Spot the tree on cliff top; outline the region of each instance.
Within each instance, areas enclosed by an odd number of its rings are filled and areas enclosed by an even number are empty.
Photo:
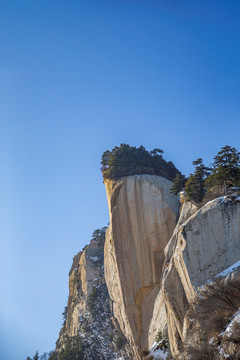
[[[175,195],[176,195],[182,190],[186,187],[185,186],[187,179],[183,174],[179,173],[178,173],[173,181],[173,184],[171,188],[170,187],[170,192]]]
[[[206,178],[209,174],[209,168],[205,167],[201,158],[200,158],[192,162],[195,167],[195,171],[192,175],[191,173],[185,185],[185,189],[188,200],[192,200],[196,203],[200,203],[202,200],[205,193],[205,180]]]
[[[120,144],[120,146],[114,147],[111,151],[107,150],[103,153],[101,161],[101,169],[104,179],[117,179],[121,177],[126,176],[144,174],[156,175],[164,177],[169,180],[173,180],[179,172],[179,171],[171,161],[167,162],[162,155],[163,151],[159,149],[154,149],[150,152],[146,150],[144,146],[140,146],[139,148],[133,147],[127,144]]]
[[[226,190],[232,187],[236,187],[240,186],[240,153],[236,148],[226,145],[220,150],[214,158],[214,162],[208,167],[204,166],[201,157],[192,163],[195,167],[194,173],[190,174],[185,185],[185,190],[188,200],[193,201],[198,204],[203,204],[221,195],[226,194]],[[184,180],[180,175],[177,175],[171,190],[174,194],[177,194],[183,184]]]
[[[237,151],[237,149],[227,145],[222,148],[214,158],[214,161],[211,176],[210,174],[206,180],[206,186],[208,190],[212,190],[212,189],[217,187],[222,189],[225,194],[227,188],[234,186],[240,186],[240,152]]]
[[[94,230],[92,234],[92,239],[91,237],[90,243],[97,243],[99,247],[103,249],[104,247],[105,239],[105,235],[107,227],[102,227],[104,228]]]

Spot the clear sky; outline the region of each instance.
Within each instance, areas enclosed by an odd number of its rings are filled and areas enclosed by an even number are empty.
[[[102,152],[122,143],[128,143],[135,146],[143,145],[149,150],[157,147],[164,150],[165,159],[173,161],[180,170],[187,175],[192,171],[192,161],[201,156],[208,165],[223,145],[230,145],[239,148],[240,117],[240,4],[238,0],[69,0],[0,0],[0,208],[0,360],[24,360],[38,349],[40,353],[53,349],[61,326],[63,309],[66,304],[68,292],[68,273],[73,257],[90,239],[92,231],[108,224],[108,212],[105,191],[99,168]]]

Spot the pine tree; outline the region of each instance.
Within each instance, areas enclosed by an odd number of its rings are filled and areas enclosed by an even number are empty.
[[[160,148],[156,148],[151,151],[150,152],[151,155],[154,156],[159,156],[160,154],[160,157],[163,153],[163,150],[159,149]]]
[[[74,336],[72,337],[68,337],[66,338],[64,343],[64,347],[60,352],[58,358],[58,360],[83,360],[84,358],[84,347],[82,341],[82,339],[78,336]]]
[[[39,360],[39,355],[37,350],[36,353],[33,358],[33,360]]]
[[[61,325],[65,326],[66,324],[68,311],[68,307],[67,304],[64,308],[64,311],[62,312],[63,320],[63,324]]]
[[[102,227],[104,228],[94,230],[92,236],[90,243],[91,242],[97,242],[99,247],[103,249],[104,247],[105,239],[105,235],[107,228],[108,227]]]
[[[173,181],[173,184],[171,188],[170,187],[170,192],[173,194],[177,195],[182,189],[184,189],[187,179],[183,174],[179,173],[179,175],[178,173]]]
[[[201,158],[200,158],[195,161],[193,161],[193,165],[195,166],[195,170],[193,174],[190,174],[190,175],[186,183],[185,187],[187,198],[187,199],[196,202],[194,203],[199,203],[202,201],[205,191],[205,179],[209,173],[209,168],[205,167]]]
[[[236,148],[227,145],[221,148],[221,149],[215,157],[214,160],[212,172],[206,180],[206,186],[209,192],[210,191],[215,188],[221,188],[223,191],[223,193],[226,193],[227,188],[234,186],[240,186],[240,152],[238,152]]]

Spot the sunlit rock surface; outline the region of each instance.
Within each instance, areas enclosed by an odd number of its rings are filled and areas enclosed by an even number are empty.
[[[151,175],[137,175],[124,178],[117,181],[111,180],[105,180],[110,216],[110,224],[106,234],[105,253],[105,267],[106,281],[110,296],[113,301],[113,308],[114,316],[118,319],[121,329],[129,341],[134,354],[134,359],[140,358],[141,349],[149,348],[149,333],[151,339],[153,332],[149,327],[156,328],[157,326],[152,319],[155,300],[160,288],[160,281],[165,258],[164,251],[176,225],[180,204],[178,198],[169,192],[172,183],[164,178]]]
[[[224,198],[218,198],[206,204],[194,214],[188,218],[188,220],[178,227],[166,248],[166,258],[164,266],[165,270],[163,276],[162,288],[161,291],[164,295],[164,299],[167,311],[168,332],[171,349],[173,356],[177,356],[181,350],[181,346],[186,340],[189,325],[186,321],[186,313],[189,308],[189,304],[195,296],[197,287],[203,284],[236,262],[240,259],[240,202],[233,203],[230,199]]]

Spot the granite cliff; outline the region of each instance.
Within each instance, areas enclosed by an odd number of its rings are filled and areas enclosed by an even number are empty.
[[[210,281],[214,281],[215,276],[239,261],[240,257],[240,202],[234,201],[229,197],[222,197],[209,202],[187,219],[185,222],[180,218],[175,231],[165,250],[166,259],[165,257],[164,272],[162,282],[162,291],[167,314],[169,341],[173,357],[180,355],[183,350],[185,343],[189,341],[190,332],[192,331],[188,316],[188,311],[198,292],[199,287]],[[187,202],[183,206],[182,213],[186,212]],[[199,329],[199,338],[201,338],[202,329]]]
[[[155,299],[160,289],[160,281],[165,258],[164,250],[172,234],[176,224],[180,205],[178,198],[170,193],[171,182],[161,177],[149,175],[135,175],[117,181],[105,180],[110,216],[110,224],[106,234],[104,263],[105,262],[106,281],[113,304],[114,316],[118,319],[121,329],[129,342],[136,359],[140,359],[141,353],[149,347],[149,332],[158,325],[151,323]]]
[[[135,175],[115,180],[105,180],[110,219],[106,235],[104,250],[97,244],[91,244],[75,257],[69,276],[69,296],[66,323],[61,331],[57,344],[57,352],[64,348],[64,338],[69,337],[80,336],[84,346],[84,359],[134,359],[203,359],[202,355],[191,355],[185,350],[194,344],[197,348],[202,349],[204,342],[223,344],[215,357],[204,357],[204,359],[226,359],[225,350],[237,354],[239,343],[224,343],[224,337],[228,338],[229,333],[214,334],[203,331],[204,323],[197,315],[200,300],[206,296],[208,290],[204,288],[210,284],[215,291],[218,287],[232,289],[232,278],[239,279],[240,241],[240,199],[238,194],[215,199],[198,209],[194,204],[170,193],[171,182],[162,177],[151,175]],[[233,311],[228,313],[224,326],[238,323],[237,319],[229,317],[234,315]],[[235,301],[238,297],[234,300],[235,310],[240,306],[240,302]],[[222,283],[216,279],[220,276]],[[222,272],[230,267],[230,271]]]
[[[103,258],[104,258],[102,245],[98,243],[93,243],[87,246],[85,250],[80,252],[74,257],[72,266],[69,275],[69,294],[64,325],[59,334],[58,340],[56,344],[56,351],[59,355],[66,346],[67,339],[76,338],[80,340],[81,347],[84,355],[80,356],[81,359],[90,360],[94,359],[105,360],[117,359],[126,360],[130,359],[131,353],[126,340],[120,329],[118,322],[113,316],[112,309],[112,304],[105,281]]]
[[[106,234],[105,253],[104,259],[105,263],[106,281],[113,304],[114,316],[118,319],[121,329],[128,340],[134,355],[134,359],[151,358],[147,351],[153,344],[158,333],[162,333],[169,343],[168,356],[174,359],[180,358],[188,359],[184,351],[189,342],[194,341],[201,345],[203,334],[200,323],[191,335],[193,329],[189,321],[189,313],[192,304],[198,296],[198,289],[215,276],[235,263],[240,259],[240,205],[238,195],[222,197],[209,202],[199,209],[192,203],[181,199],[182,205],[180,209],[179,198],[170,194],[171,182],[163,178],[149,175],[135,175],[115,181],[111,180],[105,180],[110,216],[110,224]]]

